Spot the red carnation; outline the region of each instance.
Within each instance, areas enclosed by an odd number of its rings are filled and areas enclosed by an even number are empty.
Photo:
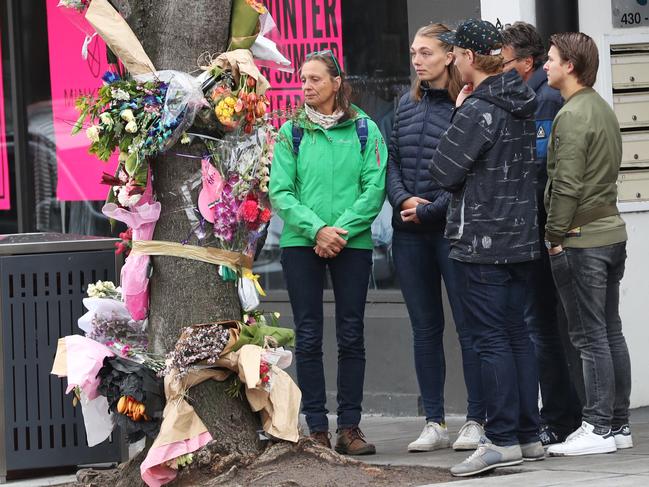
[[[271,218],[272,214],[270,210],[271,209],[265,208],[260,212],[259,217],[259,219],[261,223],[267,223]]]
[[[252,223],[256,222],[259,214],[259,208],[258,204],[255,200],[249,199],[242,204],[240,209],[243,220],[247,222]]]

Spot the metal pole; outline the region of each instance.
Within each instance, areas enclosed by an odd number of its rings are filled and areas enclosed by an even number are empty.
[[[547,45],[552,34],[562,32],[579,32],[578,0],[536,0],[535,6],[536,16],[536,28]]]

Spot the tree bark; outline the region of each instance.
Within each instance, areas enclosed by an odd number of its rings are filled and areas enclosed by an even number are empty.
[[[227,45],[231,6],[231,0],[117,0],[113,2],[134,31],[157,70],[171,69],[197,74],[197,59],[205,50],[215,55],[225,50]],[[241,318],[241,310],[235,285],[220,278],[215,265],[172,257],[152,257],[152,266],[149,332],[151,347],[156,353],[166,353],[173,347],[183,327],[194,324]],[[262,447],[258,439],[259,417],[251,411],[246,399],[232,399],[225,394],[225,384],[208,381],[188,391],[192,404],[216,441],[220,443],[225,451],[238,452],[246,455],[258,453]],[[201,155],[206,151],[201,141],[194,141],[190,146],[178,145],[151,162],[154,191],[162,206],[162,212],[155,231],[154,240],[180,242],[187,238],[190,231],[190,223],[185,214],[185,206],[179,188],[200,170],[200,158],[180,157],[177,153]],[[203,245],[192,233],[189,243]],[[195,190],[192,195],[194,203],[198,194]]]

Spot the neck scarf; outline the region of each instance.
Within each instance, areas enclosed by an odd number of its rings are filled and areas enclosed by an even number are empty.
[[[315,109],[304,103],[305,112],[310,121],[326,129],[330,128],[337,124],[342,117],[344,113],[343,111],[339,110],[330,115],[326,115],[319,112]]]

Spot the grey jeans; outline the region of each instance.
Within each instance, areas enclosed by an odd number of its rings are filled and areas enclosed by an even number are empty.
[[[567,317],[568,332],[572,343],[579,352],[582,360],[586,399],[583,411],[583,420],[595,426],[595,433],[602,434],[628,423],[628,412],[631,387],[631,373],[628,349],[622,330],[622,325],[619,313],[619,285],[624,274],[626,255],[626,242],[595,248],[566,248],[560,253],[550,257],[553,275],[559,296]]]

